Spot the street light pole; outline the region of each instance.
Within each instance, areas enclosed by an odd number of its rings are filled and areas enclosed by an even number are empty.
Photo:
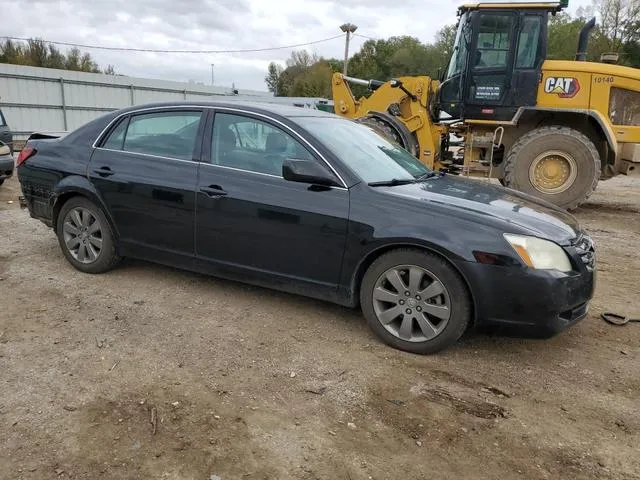
[[[346,23],[340,26],[340,28],[342,31],[346,33],[345,46],[345,51],[343,69],[343,75],[345,76],[347,75],[348,59],[350,36],[356,31],[358,27],[351,23]]]
[[[214,63],[211,63],[211,85],[213,88],[214,84]]]

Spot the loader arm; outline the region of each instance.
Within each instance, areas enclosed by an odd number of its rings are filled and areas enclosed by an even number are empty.
[[[333,74],[332,81],[332,92],[334,104],[334,108],[337,114],[353,119],[359,105],[354,96],[349,83],[344,80],[341,73],[337,72]]]
[[[332,80],[333,99],[336,113],[340,115],[360,122],[389,133],[391,138],[412,153],[430,168],[440,168],[439,160],[441,137],[446,131],[446,127],[438,125],[433,122],[429,112],[430,97],[437,89],[439,83],[426,76],[404,77],[386,82],[356,79],[344,76],[340,73],[334,73]],[[372,94],[356,100],[349,84],[353,83],[368,87]]]

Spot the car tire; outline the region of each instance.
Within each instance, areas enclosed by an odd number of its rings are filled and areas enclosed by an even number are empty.
[[[3,184],[5,179],[0,179],[0,186]]]
[[[70,199],[62,206],[57,219],[56,230],[60,246],[65,257],[76,269],[86,273],[103,273],[113,268],[120,260],[115,248],[114,236],[109,223],[103,211],[91,201],[84,197],[77,196]]]
[[[360,290],[360,299],[362,311],[369,325],[378,337],[392,347],[413,353],[424,354],[435,353],[456,343],[470,324],[472,312],[471,298],[464,280],[448,262],[439,256],[428,252],[414,249],[397,249],[382,255],[372,263],[364,275]]]

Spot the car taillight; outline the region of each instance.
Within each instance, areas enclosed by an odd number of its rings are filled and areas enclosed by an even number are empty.
[[[25,146],[21,151],[17,159],[16,166],[18,167],[24,163],[27,159],[31,157],[38,152],[37,151],[36,149],[32,147]]]

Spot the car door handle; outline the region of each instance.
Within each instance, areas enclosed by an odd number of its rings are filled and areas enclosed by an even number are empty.
[[[200,188],[200,192],[204,193],[211,198],[215,198],[228,195],[227,194],[227,192],[222,189],[223,188],[218,185],[210,185],[207,187],[202,187]]]
[[[116,172],[113,172],[110,168],[105,166],[106,167],[101,167],[97,169],[96,169],[92,171],[102,177],[107,177],[112,175]]]

